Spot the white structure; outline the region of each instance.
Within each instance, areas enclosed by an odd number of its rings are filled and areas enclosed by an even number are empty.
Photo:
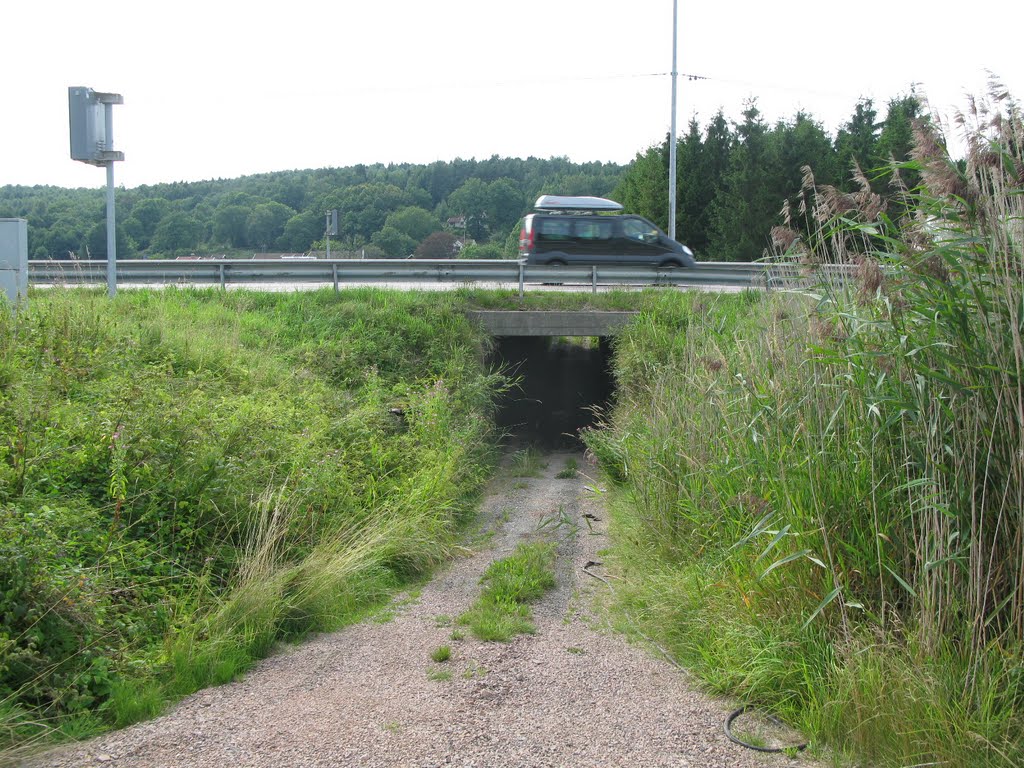
[[[16,305],[21,301],[27,300],[28,280],[28,266],[27,223],[25,219],[16,218],[14,219],[0,219],[0,291],[12,305]]]

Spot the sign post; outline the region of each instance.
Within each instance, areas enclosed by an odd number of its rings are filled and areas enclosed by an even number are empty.
[[[124,160],[124,153],[113,150],[113,104],[124,104],[121,94],[97,92],[85,87],[68,87],[71,159],[106,168],[107,193],[106,204],[107,272],[108,295],[113,298],[116,294],[116,240],[114,182],[114,162]]]

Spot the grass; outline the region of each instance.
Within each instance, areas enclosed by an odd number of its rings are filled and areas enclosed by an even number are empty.
[[[112,301],[99,291],[54,289],[34,293],[18,315],[0,312],[0,614],[0,754],[38,738],[66,738],[150,717],[181,695],[233,679],[278,645],[375,615],[386,621],[401,604],[381,610],[402,586],[412,602],[425,574],[449,556],[491,466],[490,400],[501,382],[482,368],[487,343],[465,319],[454,297],[371,290],[269,294],[173,289],[125,291]]]
[[[446,645],[442,645],[431,651],[430,658],[435,662],[440,663],[447,662],[451,657],[452,650],[450,646]]]
[[[668,296],[627,328],[616,342],[617,405],[605,429],[592,430],[586,439],[612,486],[612,526],[619,604],[713,691],[732,694],[797,724],[811,739],[863,764],[886,766],[934,764],[1004,767],[1024,764],[1024,469],[1024,412],[1020,408],[1024,331],[1020,181],[1022,120],[1015,105],[980,106],[963,120],[969,153],[962,164],[949,159],[932,129],[919,127],[917,154],[925,186],[906,195],[906,219],[889,219],[866,186],[853,196],[817,186],[807,174],[808,219],[786,257],[807,264],[855,264],[858,278],[848,286],[823,280],[807,295]]]
[[[577,461],[573,456],[567,459],[565,467],[555,475],[556,479],[575,479],[579,475]]]
[[[512,457],[509,470],[512,477],[539,477],[547,465],[543,461],[543,455],[536,449],[531,447],[516,452]]]
[[[480,597],[471,608],[458,618],[459,623],[467,626],[476,638],[486,641],[506,642],[518,634],[532,634],[535,630],[529,603],[537,600],[556,585],[554,571],[555,545],[545,542],[536,542],[528,544],[520,544],[511,556],[492,562],[480,580],[484,587]]]

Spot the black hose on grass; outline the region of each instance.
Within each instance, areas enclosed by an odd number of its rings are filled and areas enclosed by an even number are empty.
[[[731,725],[735,719],[750,709],[750,705],[745,705],[730,713],[724,724],[724,732],[729,740],[739,745],[755,751],[767,753],[781,753],[791,749],[798,751],[803,751],[809,746],[807,742],[785,747],[762,747],[745,742],[734,736],[731,732]],[[640,630],[637,624],[627,613],[627,617],[636,632],[662,654],[665,658],[679,670],[688,674],[687,670],[681,665],[663,648]],[[604,583],[615,596],[615,591],[611,582],[604,577],[592,572],[590,568],[604,564],[596,561],[589,561],[581,568],[582,572]],[[766,718],[778,727],[786,727],[784,723],[769,714]]]

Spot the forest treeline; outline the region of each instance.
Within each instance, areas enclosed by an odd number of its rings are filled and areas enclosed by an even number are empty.
[[[476,258],[512,258],[516,253],[520,218],[540,194],[611,196],[667,229],[669,143],[667,139],[639,153],[628,166],[599,162],[575,163],[566,158],[501,158],[440,161],[425,165],[393,164],[276,172],[231,179],[149,185],[118,191],[117,253],[124,258],[171,257],[193,253],[239,256],[258,251],[307,252],[324,248],[325,212],[339,210],[339,235],[332,243],[336,255],[401,258],[411,255],[440,258],[457,255],[456,240],[468,246],[459,255]],[[677,237],[705,260],[754,260],[762,255],[784,202],[801,186],[804,166],[813,168],[817,182],[850,191],[867,182],[883,197],[890,193],[891,170],[857,181],[854,167],[870,172],[907,159],[912,142],[912,122],[923,114],[921,101],[913,94],[890,100],[883,120],[871,100],[861,100],[834,138],[807,112],[769,126],[753,102],[747,104],[739,123],[729,121],[721,110],[702,128],[695,118],[677,142]],[[0,186],[0,217],[22,217],[29,221],[29,254],[32,259],[106,258],[105,198],[103,189],[70,189],[48,186]]]
[[[516,227],[529,201],[554,188],[566,194],[609,195],[621,178],[623,166],[600,162],[574,163],[565,158],[519,159],[494,157],[484,160],[439,161],[427,165],[395,164],[275,172],[232,179],[150,185],[117,190],[117,254],[126,258],[169,257],[191,253],[235,253],[259,251],[305,252],[323,244],[326,211],[339,211],[339,236],[332,239],[332,248],[365,251],[366,257],[404,257],[414,252],[431,235],[448,229],[451,239],[434,238],[449,248],[455,236],[476,243],[479,257],[494,257]],[[29,257],[35,259],[106,258],[105,190],[69,189],[50,186],[0,186],[0,217],[22,217],[29,221]],[[453,228],[449,218],[462,219]]]
[[[899,201],[901,186],[912,188],[919,182],[915,170],[903,169],[901,182],[894,185],[892,162],[901,163],[909,159],[913,141],[913,122],[925,116],[922,102],[914,93],[890,100],[883,120],[870,99],[859,100],[851,117],[832,138],[809,113],[799,112],[790,120],[768,125],[754,103],[747,103],[741,123],[730,123],[720,110],[702,130],[696,119],[690,122],[686,133],[677,141],[677,238],[693,248],[699,260],[748,261],[760,258],[769,244],[771,229],[783,221],[781,213],[787,201],[794,215],[790,225],[800,227],[798,212],[809,206],[793,195],[803,187],[804,167],[812,169],[816,183],[846,192],[859,191],[865,183],[885,200]],[[667,140],[637,156],[613,194],[628,210],[643,214],[667,229],[668,221],[669,144]]]

